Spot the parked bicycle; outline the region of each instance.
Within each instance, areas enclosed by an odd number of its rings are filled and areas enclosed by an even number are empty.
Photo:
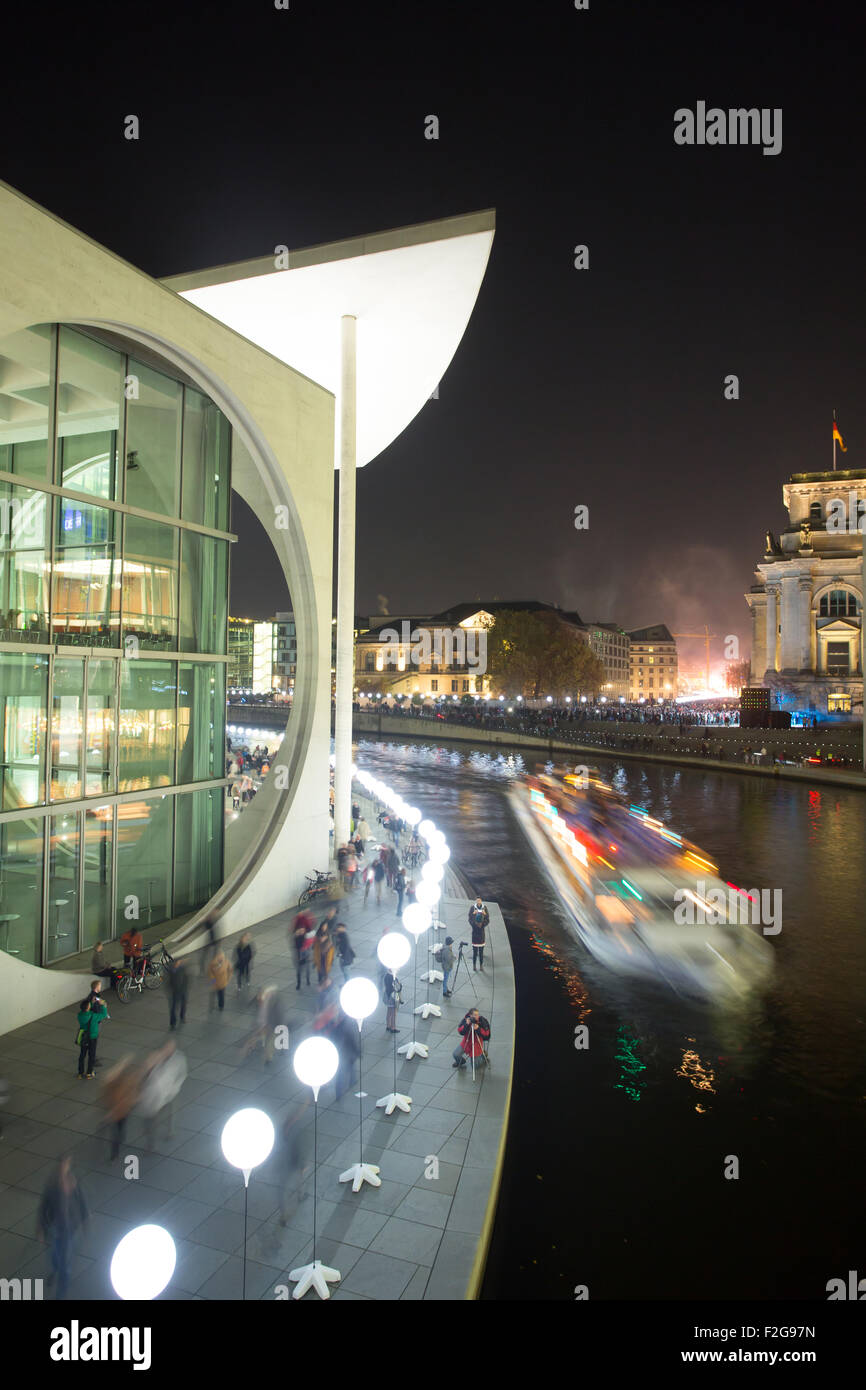
[[[323,897],[327,897],[333,890],[336,884],[336,875],[330,871],[324,872],[316,870],[315,876],[305,875],[309,885],[301,894],[297,905],[301,907],[314,900]]]
[[[162,984],[166,957],[171,958],[163,945],[163,958],[155,962],[151,956],[151,950],[146,951],[141,958],[144,963],[143,968],[136,968],[140,962],[122,968],[118,973],[115,984],[116,991],[119,1001],[128,1003],[132,992],[140,993],[145,989],[156,989]]]

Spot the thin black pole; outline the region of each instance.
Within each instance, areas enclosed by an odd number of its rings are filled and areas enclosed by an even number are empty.
[[[416,936],[414,942],[414,958],[413,962],[414,984],[413,1021],[413,1035],[412,1040],[414,1045],[416,1038],[416,1024],[417,1016],[415,1010],[417,1006],[417,956],[418,936]]]
[[[317,1181],[317,1124],[318,1102],[318,1092],[316,1092],[314,1099],[314,1158],[313,1181],[314,1192],[313,1193],[313,1243],[312,1262],[315,1267],[316,1261],[315,1255],[316,1247],[316,1233]]]
[[[359,1161],[363,1165],[363,1095],[362,1072],[363,1045],[362,1042],[362,1023],[359,1021],[359,1077],[358,1081],[359,1087]]]
[[[245,1288],[247,1253],[247,1223],[248,1201],[248,1181],[249,1175],[245,1173],[245,1179],[244,1226],[244,1245],[243,1268],[242,1299],[245,1300]]]

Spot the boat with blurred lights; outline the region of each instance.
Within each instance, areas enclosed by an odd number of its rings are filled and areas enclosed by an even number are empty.
[[[511,788],[512,806],[525,835],[562,902],[577,936],[599,961],[618,973],[660,977],[679,995],[710,999],[735,999],[762,985],[773,969],[772,947],[756,927],[760,896],[723,880],[709,856],[636,804],[631,804],[593,768],[576,773],[548,768]]]

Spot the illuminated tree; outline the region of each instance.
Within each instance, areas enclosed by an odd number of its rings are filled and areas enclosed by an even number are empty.
[[[567,695],[595,694],[605,682],[605,667],[573,628],[552,611],[535,613],[517,610],[500,610],[488,630],[488,672],[495,682],[509,692],[531,698],[547,695],[560,699]]]

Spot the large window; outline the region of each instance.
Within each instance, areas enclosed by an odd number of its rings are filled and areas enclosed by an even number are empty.
[[[45,824],[42,818],[0,823],[0,949],[28,964],[39,964],[41,959],[42,881]]]
[[[132,921],[143,929],[155,922],[167,919],[172,913],[172,865],[174,796],[166,796],[119,803],[117,807],[117,874],[115,886],[115,935],[120,936]]]
[[[0,480],[0,640],[47,642],[48,608],[46,551],[50,500],[48,495]]]
[[[178,528],[128,514],[125,523],[123,574],[123,621],[125,646],[128,650],[127,636],[134,636],[140,649],[175,649],[177,640],[177,600]]]
[[[80,842],[80,815],[76,813],[60,813],[49,817],[48,825],[49,839],[49,891],[47,929],[47,960],[52,961],[76,952],[78,948],[78,881]]]
[[[47,726],[48,674],[48,657],[41,655],[22,655],[4,652],[0,657],[0,776],[2,783],[0,810],[15,810],[23,807],[36,805],[45,800],[45,739]]]
[[[81,799],[82,791],[83,714],[84,708],[84,660],[56,658],[54,663],[52,696],[50,799],[54,801]]]
[[[177,782],[181,784],[220,777],[223,773],[225,730],[225,699],[224,668],[222,664],[181,662],[178,701],[178,759]]]
[[[177,809],[175,837],[175,881],[174,914],[178,915],[191,911],[212,896],[221,883],[222,843],[224,816],[222,788],[202,790],[176,798]]]
[[[75,645],[102,646],[118,645],[119,637],[120,562],[115,547],[117,514],[108,508],[65,498],[56,499],[55,554],[52,570],[52,628],[55,641]]]
[[[860,610],[860,605],[855,593],[844,590],[838,589],[820,597],[820,616],[839,617],[852,617],[857,616]]]
[[[218,654],[226,653],[228,543],[193,532],[184,532],[182,542],[180,609],[180,641],[179,650]]]
[[[0,392],[5,404],[0,420],[0,470],[43,481],[48,478],[51,455],[49,444],[49,406],[52,379],[53,329],[51,325],[41,325],[10,335],[0,343]]]
[[[828,641],[827,646],[827,670],[829,675],[848,675],[850,670],[850,647],[848,641]]]
[[[228,526],[229,476],[231,431],[228,421],[215,404],[199,392],[187,386],[184,399],[183,438],[183,484],[182,519],[218,530],[226,530]]]
[[[139,659],[129,659],[122,662],[119,728],[119,792],[169,785],[174,782],[176,662]]]
[[[121,353],[84,334],[62,326],[59,332],[57,405],[58,459],[58,482],[65,487],[111,500],[117,496],[118,443],[121,426],[121,408],[124,358]]]
[[[178,516],[179,465],[182,387],[180,383],[129,358],[128,375],[131,379],[127,407],[127,431],[125,467],[127,504],[143,510],[170,516]]]
[[[118,661],[110,658],[92,659],[88,663],[87,686],[87,733],[85,755],[85,795],[90,796],[103,794],[114,790],[114,758],[116,746]]]
[[[83,869],[81,932],[80,949],[91,948],[96,942],[111,939],[113,932],[111,902],[113,823],[113,807],[101,806],[84,812]]]

